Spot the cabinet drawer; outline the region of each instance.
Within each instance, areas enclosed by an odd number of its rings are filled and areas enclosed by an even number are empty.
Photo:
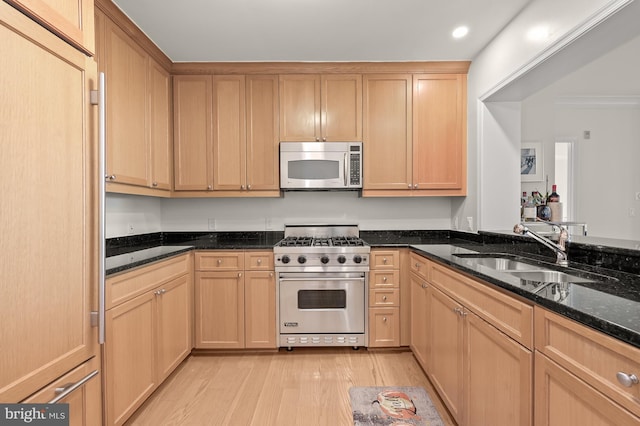
[[[370,261],[371,269],[380,270],[386,270],[399,269],[400,266],[399,261],[399,251],[395,250],[381,250],[373,249],[370,254]]]
[[[245,270],[274,270],[274,257],[272,251],[246,251],[244,257]]]
[[[429,280],[429,268],[430,262],[425,258],[415,253],[410,253],[410,270],[415,273],[420,277],[426,280]]]
[[[66,388],[83,380],[87,381],[58,402],[69,404],[70,425],[91,425],[100,424],[102,411],[101,404],[100,382],[101,384],[100,374],[91,375],[100,371],[100,358],[97,356],[82,364],[56,380],[38,392],[22,402],[31,404],[40,403],[47,403],[60,395],[57,389]]]
[[[369,276],[370,276],[369,284],[370,288],[386,288],[399,287],[400,277],[399,271],[396,270],[392,271],[371,271]]]
[[[191,272],[191,254],[185,254],[126,272],[108,278],[106,282],[106,309],[109,309],[147,291],[164,283]]]
[[[400,306],[400,294],[399,289],[375,289],[371,290],[370,289],[369,304],[371,307]]]
[[[533,349],[533,307],[475,280],[465,276],[445,266],[429,261],[430,282],[441,290],[455,299],[479,316],[503,332],[529,349]]]
[[[387,308],[373,308],[369,309],[369,347],[398,347],[400,344],[399,336],[400,332],[400,327],[399,308],[395,307],[389,307]]]
[[[626,387],[619,383],[616,376],[618,372],[640,377],[640,349],[636,348],[556,314],[536,306],[535,310],[535,348],[545,355],[638,416],[640,416],[640,384],[636,384]]]
[[[195,256],[195,270],[204,271],[219,271],[242,270],[244,269],[244,251],[232,251],[228,252],[222,251],[205,251],[203,252],[197,252]]]

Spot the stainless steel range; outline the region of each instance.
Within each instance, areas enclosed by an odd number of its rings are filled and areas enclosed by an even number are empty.
[[[274,247],[275,269],[278,279],[277,287],[279,347],[314,346],[346,346],[359,347],[368,345],[367,329],[368,323],[367,303],[370,247],[359,238],[359,230],[357,225],[294,225],[285,227],[284,238]]]

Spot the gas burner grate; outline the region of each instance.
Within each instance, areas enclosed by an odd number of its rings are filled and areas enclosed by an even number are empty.
[[[364,242],[359,237],[345,236],[344,237],[340,236],[338,237],[333,237],[332,240],[332,245],[335,246],[364,246]]]

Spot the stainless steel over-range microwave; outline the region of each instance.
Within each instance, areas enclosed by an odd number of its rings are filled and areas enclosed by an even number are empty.
[[[286,190],[345,190],[362,188],[362,142],[280,142],[280,188]]]

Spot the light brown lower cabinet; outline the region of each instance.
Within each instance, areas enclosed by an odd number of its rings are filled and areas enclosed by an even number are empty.
[[[570,426],[597,425],[640,425],[640,384],[630,381],[624,384],[624,377],[640,376],[640,350],[618,340],[540,307],[535,307],[536,330],[535,385],[536,406],[535,411],[536,426],[541,426],[561,424]],[[623,380],[618,379],[619,374]]]
[[[276,349],[276,322],[275,275],[273,269],[273,255],[271,251],[202,251],[196,253],[195,294],[195,347],[199,349],[241,349],[245,348],[268,349]]]
[[[535,426],[553,425],[572,426],[628,426],[640,424],[640,419],[584,382],[580,379],[539,352],[535,353]]]
[[[532,328],[531,307],[494,290],[447,267],[434,263],[414,253],[411,258],[411,290],[412,294],[411,347],[451,414],[459,425],[475,425],[507,426],[532,424],[533,355],[530,349],[500,330],[506,320],[518,324],[523,328]],[[514,327],[513,335],[531,337],[529,332]],[[495,318],[495,324],[488,321],[484,318]]]
[[[106,310],[106,342],[104,348],[105,362],[104,366],[106,413],[106,425],[122,425],[162,382],[189,354],[192,348],[192,305],[193,301],[192,256],[188,254],[151,265],[108,279],[107,288],[121,288],[128,288],[132,296],[119,298],[124,301]],[[166,275],[171,270],[175,276]]]

